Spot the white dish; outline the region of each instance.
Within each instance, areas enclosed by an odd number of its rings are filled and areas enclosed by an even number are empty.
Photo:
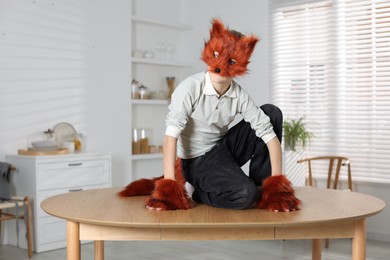
[[[71,124],[64,122],[56,124],[53,129],[54,135],[54,139],[57,145],[58,145],[61,147],[64,142],[68,142],[73,141],[77,133],[75,129]]]
[[[35,141],[31,143],[32,147],[35,148],[54,148],[52,147],[58,148],[56,143],[54,141],[48,140],[43,140],[41,141]]]

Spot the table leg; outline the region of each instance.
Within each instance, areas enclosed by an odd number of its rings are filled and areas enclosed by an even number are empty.
[[[354,234],[352,241],[352,259],[355,260],[365,260],[366,258],[366,219],[363,219],[355,221]]]
[[[102,240],[95,240],[94,243],[94,260],[104,260],[104,241]]]
[[[67,259],[70,260],[79,260],[81,259],[80,248],[80,242],[79,227],[79,223],[71,221],[67,221]]]
[[[322,240],[320,239],[313,239],[312,242],[312,260],[321,260],[322,254]]]

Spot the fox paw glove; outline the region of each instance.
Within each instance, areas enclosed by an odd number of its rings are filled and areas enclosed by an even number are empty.
[[[271,176],[264,180],[262,188],[262,198],[258,203],[257,208],[262,209],[285,212],[298,210],[301,203],[299,199],[295,197],[294,191],[289,180],[285,176],[281,175]]]
[[[191,203],[189,198],[187,195],[183,185],[180,185],[176,180],[166,179],[163,179],[156,181],[154,190],[151,196],[147,199],[145,203],[147,208],[157,210],[168,210],[187,209],[191,209]]]

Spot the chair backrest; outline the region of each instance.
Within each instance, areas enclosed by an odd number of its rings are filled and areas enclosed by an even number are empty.
[[[341,166],[347,166],[348,189],[352,192],[351,163],[347,157],[337,156],[320,156],[316,157],[307,158],[297,161],[297,163],[301,163],[308,162],[308,182],[309,186],[313,186],[313,178],[312,165],[313,161],[329,161],[328,169],[327,182],[327,189],[338,189],[339,179],[340,172]],[[335,167],[335,172],[334,170]]]
[[[10,164],[6,163],[0,162],[0,202],[4,200],[8,199],[11,197],[10,192],[10,186],[11,172],[15,170],[15,167]]]

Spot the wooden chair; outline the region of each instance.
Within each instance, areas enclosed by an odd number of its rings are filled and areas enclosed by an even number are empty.
[[[329,161],[328,169],[327,182],[327,189],[339,189],[339,178],[340,174],[341,166],[347,166],[348,190],[352,191],[351,165],[349,160],[347,157],[337,156],[320,156],[318,157],[314,157],[302,159],[297,161],[297,163],[301,163],[306,162],[308,163],[308,185],[313,187],[313,180],[312,165],[313,161]],[[336,165],[336,168],[333,166]]]
[[[340,174],[341,166],[347,166],[347,173],[348,187],[349,191],[353,191],[352,190],[351,163],[347,157],[337,156],[320,156],[316,157],[305,158],[297,161],[297,163],[303,163],[307,162],[308,166],[308,185],[313,187],[313,161],[322,161],[329,162],[328,167],[327,179],[327,183],[326,188],[331,189],[339,189],[339,178]],[[325,247],[328,248],[329,246],[329,239],[325,239]]]
[[[30,199],[27,195],[26,197],[12,197],[8,200],[2,201],[0,199],[0,232],[1,228],[2,221],[14,219],[17,221],[20,219],[24,219],[26,221],[27,231],[28,253],[28,257],[31,258],[33,254],[32,228],[31,211],[31,206]],[[2,211],[6,209],[15,209],[15,214]],[[20,214],[17,212],[22,211],[18,208],[23,208],[24,206],[26,210],[22,210],[23,214]],[[10,170],[16,170],[13,166]]]

